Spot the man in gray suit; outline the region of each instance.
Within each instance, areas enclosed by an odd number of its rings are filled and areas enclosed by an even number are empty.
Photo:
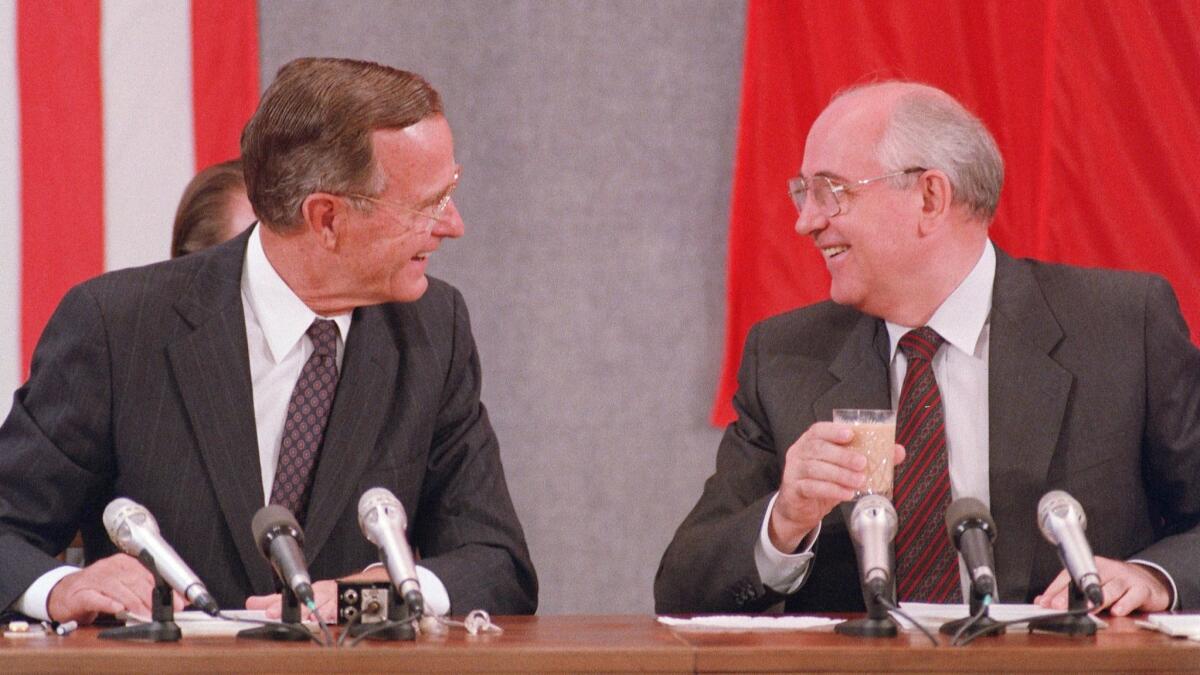
[[[17,392],[0,440],[0,605],[37,617],[84,622],[124,610],[146,611],[153,579],[135,559],[116,553],[99,520],[105,505],[116,496],[132,497],[155,516],[164,536],[193,567],[222,605],[279,610],[273,575],[251,536],[250,519],[267,502],[288,505],[305,526],[305,547],[323,616],[334,617],[334,578],[362,571],[379,557],[357,526],[357,499],[368,487],[384,486],[398,496],[409,516],[409,537],[420,555],[418,573],[430,610],[441,613],[482,608],[498,613],[532,613],[536,607],[536,578],[504,478],[498,446],[480,398],[480,367],[462,297],[452,286],[425,276],[426,261],[444,239],[461,236],[464,226],[451,197],[460,173],[439,95],[419,76],[380,65],[339,59],[300,59],[283,67],[242,135],[247,191],[261,224],[225,244],[170,262],[106,274],[70,290],[49,322],[34,355],[30,380]],[[80,528],[89,565],[82,570],[61,566],[52,556],[65,547]],[[366,574],[387,578],[378,566]]]
[[[889,82],[855,88],[835,98],[809,130],[800,176],[790,184],[799,213],[796,228],[820,249],[831,274],[831,300],[756,324],[747,338],[734,404],[739,417],[728,429],[718,451],[716,471],[664,554],[654,588],[659,612],[761,611],[782,601],[788,611],[862,611],[863,603],[846,520],[854,490],[864,484],[865,458],[847,448],[854,431],[830,421],[833,408],[896,408],[912,357],[899,347],[909,332],[935,336],[930,368],[943,404],[944,446],[894,447],[896,463],[908,459],[914,473],[941,461],[953,498],[974,497],[989,505],[998,528],[995,553],[1001,600],[1065,608],[1067,581],[1053,547],[1042,539],[1035,522],[1036,503],[1048,489],[1066,489],[1084,505],[1107,606],[1114,615],[1200,605],[1200,371],[1200,359],[1169,286],[1158,277],[1015,260],[996,249],[987,236],[1003,181],[1003,165],[994,141],[981,122],[945,93],[920,84]],[[955,599],[965,583],[951,549],[947,554],[945,600]],[[919,548],[920,555],[945,539],[944,529]],[[901,533],[906,518],[897,486]]]

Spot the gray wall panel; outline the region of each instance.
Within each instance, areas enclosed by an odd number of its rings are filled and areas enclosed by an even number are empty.
[[[720,433],[706,424],[721,353],[727,220],[742,60],[744,5],[740,2],[337,2],[261,0],[260,13],[264,85],[291,57],[333,55],[374,60],[422,73],[442,92],[464,170],[456,201],[468,227],[464,239],[445,243],[431,261],[432,273],[458,286],[467,298],[484,367],[484,396],[499,435],[509,483],[541,580],[541,613],[652,612],[652,580],[660,554],[711,471]]]

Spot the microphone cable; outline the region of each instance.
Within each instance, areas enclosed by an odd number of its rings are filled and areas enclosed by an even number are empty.
[[[302,634],[319,646],[323,647],[329,646],[310,631],[301,625],[287,623],[283,622],[246,618],[240,618],[231,616],[222,612],[217,613],[217,618],[227,621],[239,623],[247,623],[265,626],[282,627],[289,631]]]
[[[935,636],[931,633],[922,625],[901,609],[898,604],[890,601],[881,594],[875,594],[876,601],[889,610],[898,614],[920,630],[929,640],[934,647],[938,647],[939,644]]]
[[[992,598],[990,594],[985,594],[981,601],[979,610],[966,622],[957,630],[951,640],[951,646],[961,646],[958,641],[966,632],[980,621],[987,611],[988,606],[992,603]],[[971,639],[978,636],[974,635]],[[967,644],[964,641],[963,645]]]
[[[336,643],[336,647],[341,648],[344,644],[351,631],[361,622],[361,614],[356,614],[351,618],[349,619],[343,628]]]
[[[391,628],[398,623],[413,623],[419,618],[412,615],[408,612],[403,619],[385,621],[364,631],[351,640],[347,646],[349,648],[355,647],[364,640],[371,636]],[[346,632],[349,633],[349,623]],[[360,618],[356,616],[355,619]]]
[[[325,646],[334,646],[335,642],[329,627],[326,621],[321,615],[314,599],[309,599],[305,604],[313,617],[315,617],[325,640]]]

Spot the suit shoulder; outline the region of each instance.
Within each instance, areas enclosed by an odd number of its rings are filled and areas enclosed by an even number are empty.
[[[1170,287],[1165,279],[1159,275],[1149,273],[1093,267],[1087,267],[1025,259],[1017,261],[1028,268],[1037,280],[1043,294],[1052,305],[1063,307],[1074,307],[1083,311],[1093,310],[1104,307],[1140,307],[1151,290],[1156,287]]]
[[[201,252],[180,258],[161,261],[145,265],[109,271],[77,284],[71,291],[85,293],[103,306],[134,306],[157,299],[172,301],[179,298],[203,265]]]
[[[840,349],[843,339],[862,319],[864,315],[855,309],[829,301],[824,301],[764,319],[753,326],[751,330],[760,347],[775,352],[784,351],[802,354],[821,359],[828,358]]]

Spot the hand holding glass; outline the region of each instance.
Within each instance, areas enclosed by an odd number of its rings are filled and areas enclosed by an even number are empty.
[[[833,409],[833,422],[850,425],[855,434],[848,448],[861,453],[866,457],[867,463],[866,473],[867,479],[865,485],[854,493],[855,498],[868,494],[879,494],[891,499],[893,491],[895,428],[895,412],[891,410],[849,409]]]

